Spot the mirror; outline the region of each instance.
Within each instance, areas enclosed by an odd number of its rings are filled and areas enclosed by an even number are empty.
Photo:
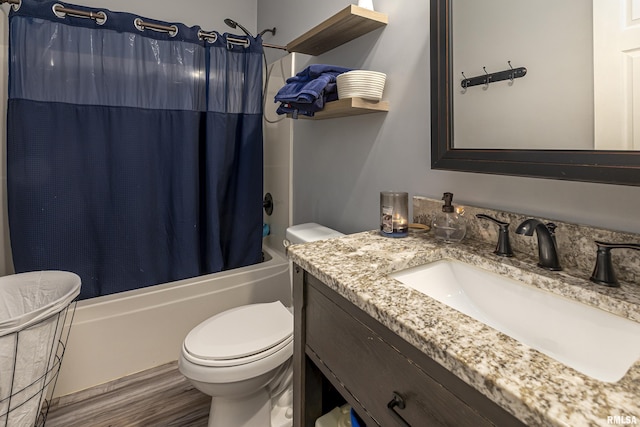
[[[470,20],[463,24],[465,18],[452,15],[458,10],[452,3],[465,0],[431,0],[431,78],[432,168],[437,169],[548,178],[629,185],[640,185],[640,152],[618,145],[598,143],[597,135],[603,127],[597,123],[611,124],[612,116],[593,114],[595,93],[593,76],[598,74],[599,63],[607,61],[594,61],[592,51],[571,55],[572,50],[558,49],[560,54],[589,65],[586,71],[575,65],[570,66],[584,72],[580,80],[569,74],[570,90],[581,95],[580,104],[589,99],[589,107],[578,112],[565,106],[544,118],[540,112],[547,99],[531,88],[544,70],[532,53],[524,49],[513,49],[494,36],[491,48],[479,53],[470,54],[468,48],[457,46],[458,39],[464,39],[464,33],[453,29],[454,22],[470,27],[468,40],[482,28],[488,26],[487,19],[476,13],[470,15],[479,21],[472,26]],[[577,47],[592,44],[595,30],[590,22],[574,42]],[[469,61],[479,62],[486,57],[493,69],[486,68],[492,79],[487,86],[484,64],[477,64],[463,77],[456,67],[471,66]],[[511,120],[499,121],[510,110],[519,111],[518,106],[503,107],[503,103],[515,102],[515,98],[522,98],[519,102],[531,110],[524,114],[513,114]],[[503,6],[493,17],[503,22],[509,20],[509,8]],[[507,145],[498,137],[505,132],[509,141],[518,140],[519,146]],[[497,64],[496,51],[506,51],[501,69]],[[485,6],[489,11],[495,0],[471,1]],[[527,60],[533,69],[527,69],[523,76],[511,74],[522,67],[527,68]],[[567,125],[582,122],[583,127],[579,131]],[[541,43],[539,35],[529,42],[534,49],[537,43]],[[487,124],[492,113],[497,117],[493,124]],[[612,0],[594,0],[594,4],[605,1],[610,5]],[[506,3],[522,7],[522,2],[511,2]],[[591,18],[590,10],[583,10],[583,14]],[[474,84],[463,88],[464,81]],[[556,67],[561,75],[565,74],[561,67]],[[486,135],[480,139],[480,127]],[[612,141],[617,138],[599,138],[606,141]],[[549,128],[555,129],[552,135],[547,132]],[[555,120],[551,126],[545,119]],[[537,21],[536,27],[546,27]],[[546,15],[559,15],[547,11]],[[530,97],[523,98],[528,91]],[[530,18],[532,14],[523,12]]]

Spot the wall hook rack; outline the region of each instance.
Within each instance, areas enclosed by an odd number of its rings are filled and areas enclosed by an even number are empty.
[[[506,80],[514,81],[515,79],[523,77],[527,74],[527,69],[524,67],[513,68],[511,65],[511,61],[508,61],[510,69],[493,73],[489,73],[486,71],[486,67],[482,67],[486,74],[470,78],[466,78],[463,71],[462,73],[463,78],[461,82],[461,88],[466,89],[473,86],[484,85],[488,86],[491,83]]]

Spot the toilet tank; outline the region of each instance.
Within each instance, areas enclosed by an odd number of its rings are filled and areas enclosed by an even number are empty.
[[[285,238],[283,242],[285,248],[292,244],[298,244],[333,238],[343,236],[344,234],[316,223],[304,223],[286,228]],[[291,290],[293,295],[293,268],[289,268]],[[289,260],[290,266],[294,265],[291,260]]]
[[[344,234],[316,223],[305,223],[286,228],[286,235],[285,246],[292,244],[296,244],[309,242],[343,236]]]

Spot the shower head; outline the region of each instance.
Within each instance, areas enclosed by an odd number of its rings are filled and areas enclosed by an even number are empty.
[[[254,38],[254,37],[245,27],[233,20],[229,18],[225,18],[224,21],[226,25],[234,29],[238,26],[246,35],[251,37]]]

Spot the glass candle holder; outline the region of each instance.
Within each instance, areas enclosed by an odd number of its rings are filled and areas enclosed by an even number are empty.
[[[408,192],[389,192],[385,191],[380,193],[380,234],[386,237],[394,237],[392,238],[405,237],[408,235]]]

